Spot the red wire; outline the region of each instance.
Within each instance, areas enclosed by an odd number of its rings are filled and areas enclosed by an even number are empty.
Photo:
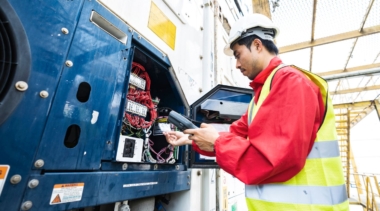
[[[157,117],[157,113],[156,108],[152,100],[150,93],[150,88],[151,82],[148,74],[145,70],[145,69],[141,64],[134,62],[132,64],[132,73],[136,74],[139,77],[145,80],[146,84],[145,91],[136,89],[137,88],[129,88],[127,96],[127,99],[135,102],[145,106],[147,107],[149,112],[150,112],[150,121],[146,121],[144,117],[142,117],[132,114],[125,112],[125,117],[132,126],[138,128],[149,128]]]

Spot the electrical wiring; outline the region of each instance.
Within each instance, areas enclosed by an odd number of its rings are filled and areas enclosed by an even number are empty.
[[[133,62],[132,65],[132,74],[134,74],[142,79],[146,81],[145,90],[141,90],[134,86],[130,84],[127,96],[127,99],[142,105],[143,106],[147,107],[150,117],[148,121],[146,118],[135,114],[130,113],[126,111],[124,114],[125,123],[128,124],[137,129],[144,129],[150,127],[153,123],[157,116],[157,104],[154,103],[150,94],[150,88],[151,82],[148,74],[143,66],[139,63]]]

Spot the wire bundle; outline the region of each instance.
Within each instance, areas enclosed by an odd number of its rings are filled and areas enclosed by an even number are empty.
[[[157,117],[156,105],[153,102],[150,93],[150,86],[151,82],[149,76],[144,67],[140,64],[133,62],[132,65],[132,73],[145,80],[146,82],[145,90],[140,90],[135,87],[130,85],[127,96],[127,100],[133,101],[142,105],[146,106],[150,115],[150,120],[147,120],[143,117],[125,112],[124,116],[128,124],[135,128],[140,129],[138,128],[144,129],[149,128]]]

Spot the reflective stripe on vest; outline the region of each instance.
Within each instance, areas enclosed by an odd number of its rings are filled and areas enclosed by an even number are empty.
[[[333,186],[288,186],[272,184],[267,184],[269,185],[247,186],[246,187],[245,193],[248,198],[275,202],[282,203],[307,204],[324,205],[333,205],[342,203],[347,200],[346,194],[346,190],[345,185]]]
[[[246,185],[246,190],[247,204],[250,210],[311,210],[315,211],[320,210],[348,210],[348,203],[345,185],[335,127],[335,118],[332,103],[328,96],[327,82],[318,76],[294,66],[293,67],[304,73],[304,75],[319,87],[325,107],[325,116],[318,131],[315,141],[302,170],[292,178],[285,182],[260,185]],[[254,118],[270,91],[271,82],[277,70],[287,65],[282,64],[273,70],[264,83],[260,96],[256,103],[253,98],[248,109],[248,124],[252,123]]]

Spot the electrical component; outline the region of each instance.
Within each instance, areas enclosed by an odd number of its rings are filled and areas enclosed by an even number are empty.
[[[129,137],[131,136],[125,136],[121,135],[119,139],[119,142],[117,150],[116,161],[123,162],[141,162],[142,158],[143,146],[143,139],[139,138]]]

